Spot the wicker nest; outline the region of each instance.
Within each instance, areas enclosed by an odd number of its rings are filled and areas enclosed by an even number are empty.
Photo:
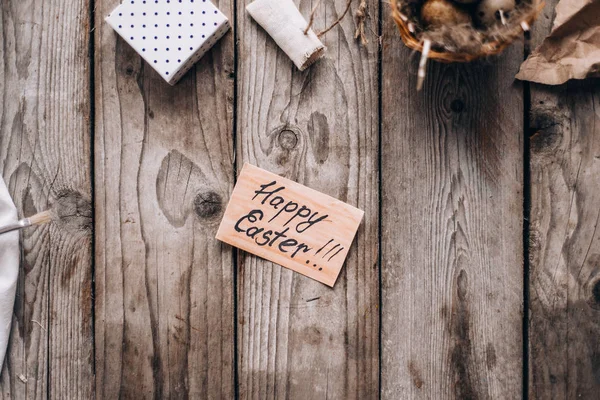
[[[490,28],[484,28],[471,24],[466,24],[448,27],[443,26],[431,29],[424,27],[420,19],[420,10],[424,0],[391,0],[392,15],[397,25],[402,39],[406,46],[422,53],[421,61],[419,67],[419,90],[425,75],[425,66],[427,59],[432,59],[442,62],[468,62],[493,55],[498,54],[516,39],[523,37],[523,31],[528,31],[531,25],[544,6],[543,0],[521,0],[504,24],[496,25]]]

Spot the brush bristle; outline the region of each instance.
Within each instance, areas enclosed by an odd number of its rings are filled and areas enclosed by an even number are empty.
[[[44,211],[29,217],[30,223],[33,225],[39,225],[48,223],[52,221],[52,214],[48,211]]]

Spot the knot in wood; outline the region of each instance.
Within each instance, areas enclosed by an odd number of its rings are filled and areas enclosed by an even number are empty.
[[[465,270],[460,270],[457,280],[457,293],[459,300],[464,301],[467,295],[468,283],[467,272],[466,274]]]
[[[595,307],[593,308],[600,308],[600,279],[593,284],[592,291],[592,299],[594,303]]]
[[[534,153],[551,152],[560,145],[563,133],[564,125],[566,121],[566,116],[555,107],[543,105],[537,105],[532,108],[530,118],[530,128],[531,148]]]
[[[80,192],[72,189],[63,189],[57,193],[52,205],[52,209],[58,220],[58,224],[62,225],[68,228],[79,230],[91,231],[93,223],[92,216],[92,209],[90,200],[86,199]]]
[[[290,129],[286,128],[279,133],[278,140],[280,145],[283,149],[290,150],[294,149],[298,143],[298,137],[296,133]]]
[[[202,219],[206,219],[213,218],[220,215],[223,208],[222,203],[222,197],[217,193],[213,191],[203,193],[198,193],[194,199],[194,210],[197,216]]]
[[[460,113],[464,110],[465,106],[464,101],[460,99],[453,99],[450,105],[451,110],[455,113]]]

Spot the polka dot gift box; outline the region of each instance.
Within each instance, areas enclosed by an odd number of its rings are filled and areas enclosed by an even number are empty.
[[[208,0],[126,0],[115,9],[106,19],[110,26],[126,41],[170,84],[174,84],[228,31],[230,26],[227,17]]]

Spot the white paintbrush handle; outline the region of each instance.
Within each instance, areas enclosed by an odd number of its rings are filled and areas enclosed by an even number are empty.
[[[31,226],[31,222],[29,218],[24,218],[14,223],[6,225],[2,227],[0,227],[0,234],[2,234],[16,230],[18,230],[26,227]]]

